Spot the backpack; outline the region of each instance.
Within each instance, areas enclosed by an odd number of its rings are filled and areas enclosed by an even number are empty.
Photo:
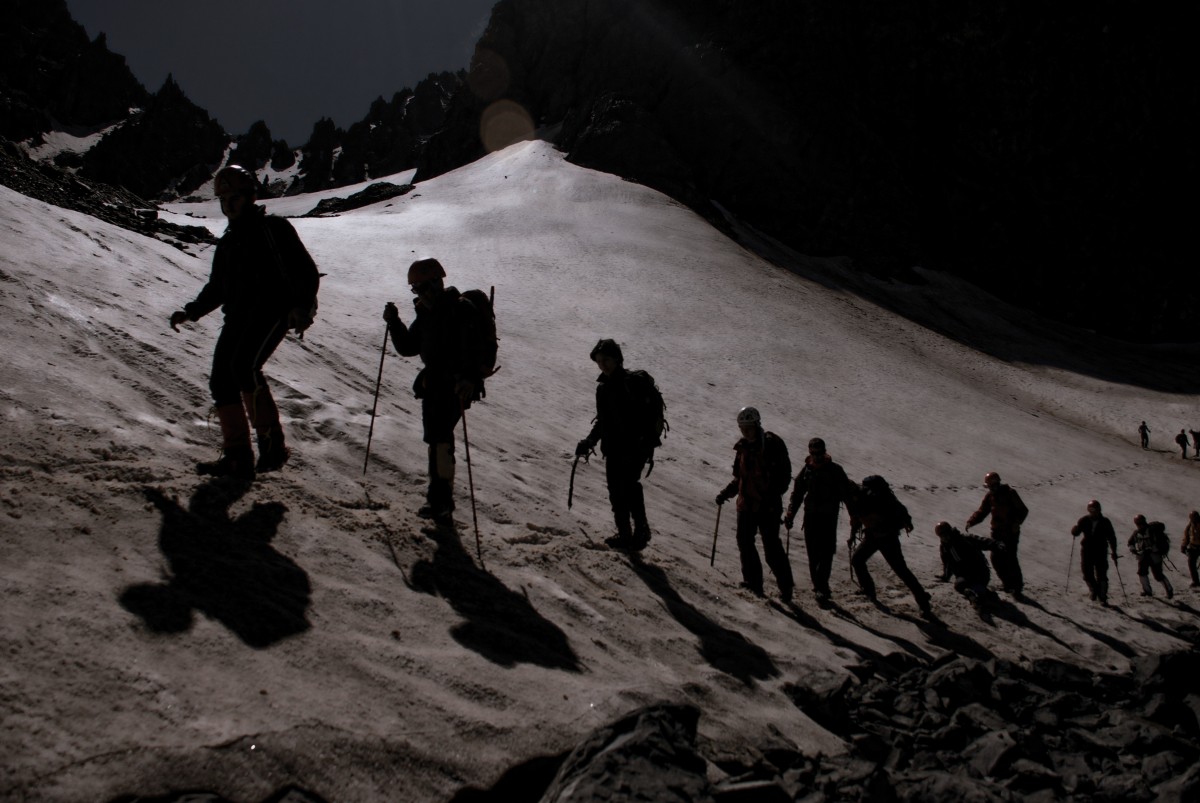
[[[628,377],[627,386],[631,394],[638,399],[643,419],[642,424],[653,448],[661,445],[662,439],[670,427],[665,417],[666,405],[662,395],[653,377],[644,370],[630,370],[626,372]]]
[[[501,367],[497,365],[498,347],[498,338],[494,307],[494,286],[490,295],[479,289],[468,290],[461,293],[460,298],[470,310],[471,330],[474,340],[472,347],[478,373],[481,379],[485,379],[496,373]]]
[[[1161,522],[1156,521],[1149,524],[1149,528],[1152,541],[1151,541],[1153,550],[1161,555],[1165,555],[1169,554],[1170,548],[1170,539],[1165,530],[1165,525]]]

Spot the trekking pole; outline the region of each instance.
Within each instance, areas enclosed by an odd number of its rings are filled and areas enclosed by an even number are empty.
[[[460,398],[460,409],[463,425],[463,434],[467,464],[473,523],[477,547],[477,555],[479,559],[481,568],[483,567],[483,561],[481,551],[481,544],[477,518],[475,496],[473,484],[473,480],[472,465],[470,455],[469,439],[467,427],[467,419],[465,413],[465,407]]]
[[[1069,583],[1072,565],[1073,565],[1073,552],[1076,536],[1072,535],[1072,539],[1069,559],[1067,576],[1066,581],[1066,585],[1064,589],[1064,593],[1069,592]]]
[[[576,454],[572,467],[570,477],[568,499],[568,510],[571,509],[573,501],[573,493],[575,476],[578,462],[579,462],[580,456]]]
[[[1128,599],[1124,584],[1119,569],[1119,557],[1114,555],[1113,561],[1121,588],[1126,604],[1128,604]]]
[[[366,454],[364,461],[363,474],[366,474],[369,459],[370,449],[373,433],[373,426],[375,418],[382,377],[383,366],[386,353],[388,338],[390,331],[390,323],[385,322],[385,336],[382,349],[376,386],[366,449]]]
[[[716,525],[714,531],[714,535],[712,549],[710,559],[710,567],[715,565],[715,558],[718,534],[719,532],[719,524],[722,506],[718,505],[716,520]]]
[[[786,540],[785,555],[790,556],[790,537],[791,529],[789,526],[786,530]]]

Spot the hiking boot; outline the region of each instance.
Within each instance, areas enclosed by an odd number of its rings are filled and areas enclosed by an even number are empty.
[[[931,596],[929,593],[925,592],[916,598],[917,603],[922,614],[928,614],[932,612],[931,605]]]
[[[740,588],[747,590],[759,597],[765,596],[762,586],[755,585],[745,582],[739,584]]]
[[[283,445],[282,432],[276,437],[272,437],[268,439],[259,438],[259,457],[255,467],[256,472],[265,473],[280,470],[290,457],[290,450]]]
[[[819,608],[826,609],[831,608],[832,606],[831,594],[827,591],[817,591],[815,594],[816,603]]]
[[[780,600],[786,604],[790,604],[793,598],[794,586],[780,586]]]
[[[253,481],[255,477],[254,458],[250,449],[228,451],[215,461],[203,461],[196,464],[197,473],[204,476],[223,477],[246,481]]]
[[[605,539],[604,543],[611,548],[624,551],[636,551],[642,547],[636,542],[632,536],[618,533]]]
[[[454,507],[453,503],[436,505],[428,503],[418,509],[417,513],[418,517],[434,521],[436,523],[444,525],[448,525],[453,523],[453,515]]]
[[[636,545],[636,549],[642,549],[648,545],[651,539],[651,531],[649,526],[646,522],[641,522],[635,526],[632,539]]]

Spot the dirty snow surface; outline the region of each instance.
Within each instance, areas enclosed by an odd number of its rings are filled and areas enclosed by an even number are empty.
[[[324,274],[318,321],[301,342],[289,336],[267,367],[294,455],[286,468],[243,489],[202,481],[192,466],[220,452],[206,384],[220,313],[172,333],[165,321],[205,283],[212,250],[200,257],[0,188],[0,332],[6,354],[0,374],[0,652],[0,798],[85,801],[204,788],[237,800],[259,800],[290,782],[332,799],[447,800],[465,786],[487,787],[518,762],[567,750],[593,728],[656,700],[700,707],[700,737],[732,755],[772,740],[809,753],[837,754],[846,745],[805,716],[782,691],[784,684],[899,652],[930,662],[962,643],[1018,663],[1049,656],[1107,672],[1126,671],[1133,656],[1185,648],[1198,600],[1178,573],[1176,600],[1137,597],[1131,560],[1121,561],[1128,601],[1113,580],[1114,608],[1088,602],[1067,532],[1091,498],[1102,499],[1123,544],[1136,512],[1166,522],[1176,544],[1197,497],[1200,463],[1181,460],[1169,439],[1181,427],[1197,428],[1197,398],[1164,380],[1197,364],[1190,349],[1133,349],[1042,323],[932,272],[923,286],[891,285],[851,274],[838,260],[763,259],[668,198],[630,182],[570,165],[546,143],[526,142],[424,183],[408,195],[343,215],[293,221]],[[919,620],[910,595],[878,558],[871,563],[885,611],[855,594],[842,545],[834,569],[834,610],[813,605],[801,532],[790,534],[798,609],[782,607],[768,573],[766,600],[742,592],[731,508],[724,509],[711,568],[717,493],[729,478],[737,409],[752,403],[787,444],[797,469],[809,438],[820,434],[851,477],[887,476],[917,523],[902,545],[945,627]],[[366,474],[363,466],[389,299],[411,320],[406,265],[437,256],[458,288],[495,287],[502,367],[467,418],[477,537],[461,426],[458,432],[457,533],[425,532],[414,512],[423,500],[426,463],[418,404],[409,390],[419,363],[387,353]],[[587,354],[601,336],[623,344],[627,366],[651,371],[666,396],[670,429],[645,488],[654,539],[638,560],[604,547],[612,528],[600,459],[578,465],[571,511],[566,501],[574,445],[590,428],[597,371]],[[943,517],[960,526],[981,501],[983,472],[998,471],[1032,509],[1020,543],[1030,602],[986,624],[936,575],[941,569],[933,525]],[[914,322],[942,310],[959,316],[931,330]],[[1142,418],[1154,429],[1150,451],[1135,444]],[[213,203],[191,209],[222,229]]]

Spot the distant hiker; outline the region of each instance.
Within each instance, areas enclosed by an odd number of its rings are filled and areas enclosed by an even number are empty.
[[[1180,446],[1183,459],[1187,459],[1188,439],[1185,429],[1181,429],[1174,439],[1176,443]]]
[[[755,407],[744,407],[737,414],[737,424],[742,435],[734,446],[736,453],[732,471],[733,479],[716,495],[716,503],[720,505],[737,496],[737,517],[736,540],[739,551],[743,581],[742,585],[758,595],[763,595],[763,573],[755,542],[756,534],[761,534],[764,556],[777,582],[782,600],[789,603],[793,595],[794,581],[789,561],[779,536],[782,508],[782,497],[791,482],[791,463],[785,444],[777,435],[762,428],[760,414]]]
[[[414,295],[415,319],[409,327],[404,324],[394,303],[387,302],[383,313],[394,348],[402,356],[420,356],[423,366],[413,383],[413,393],[422,403],[423,442],[427,444],[428,484],[425,503],[416,514],[445,526],[453,525],[455,460],[455,429],[465,410],[485,393],[480,367],[480,355],[475,351],[480,339],[476,330],[482,325],[479,311],[453,286],[445,286],[446,271],[437,259],[425,258],[414,261],[408,269],[407,280]]]
[[[213,185],[229,224],[215,250],[210,278],[195,299],[169,317],[173,330],[181,323],[199,320],[221,305],[225,320],[214,350],[210,386],[222,432],[223,454],[219,460],[197,464],[199,473],[248,480],[256,474],[280,469],[288,459],[279,414],[262,369],[289,329],[301,335],[314,321],[319,275],[315,264],[288,220],[267,214],[262,206],[255,205],[257,182],[252,172],[233,164],[218,170]],[[249,426],[256,430],[259,456],[255,465]]]
[[[980,506],[967,520],[965,528],[968,532],[971,527],[991,515],[991,537],[1005,545],[1005,550],[993,550],[991,557],[992,565],[1006,592],[1019,596],[1023,589],[1023,578],[1018,559],[1018,549],[1021,525],[1028,515],[1028,510],[1018,493],[1008,485],[1002,483],[999,474],[989,471],[985,476],[984,483],[988,490]]]
[[[841,506],[855,494],[856,486],[849,480],[843,468],[832,460],[822,438],[812,438],[808,445],[808,455],[803,466],[795,479],[791,496],[784,518],[784,525],[790,530],[800,506],[804,506],[802,525],[811,578],[818,605],[825,606],[829,604],[831,593],[829,583],[837,547],[837,526]]]
[[[990,570],[983,551],[1003,550],[1004,546],[991,538],[963,533],[944,520],[935,525],[935,533],[940,539],[940,555],[944,569],[938,579],[944,582],[954,578],[954,589],[967,598],[977,610],[982,610],[989,595]]]
[[[1146,450],[1149,446],[1149,438],[1150,430],[1145,421],[1142,421],[1138,429],[1142,448]]]
[[[872,602],[876,601],[875,585],[867,568],[868,560],[877,552],[881,553],[891,568],[912,593],[922,614],[931,616],[930,597],[906,563],[900,545],[900,531],[912,532],[913,525],[907,509],[895,496],[883,476],[872,475],[865,478],[853,497],[849,506],[852,538],[861,530],[863,535],[851,558],[851,563],[862,591]]]
[[[1165,531],[1165,524],[1157,521],[1148,523],[1144,515],[1139,514],[1134,518],[1135,530],[1128,540],[1127,544],[1131,552],[1138,560],[1138,575],[1141,583],[1143,596],[1153,596],[1148,574],[1153,573],[1154,578],[1163,584],[1167,599],[1173,598],[1173,588],[1170,582],[1165,576],[1162,569],[1163,560],[1169,549],[1169,539]]]
[[[1082,572],[1092,600],[1107,606],[1108,580],[1107,582],[1108,554],[1112,556],[1114,562],[1118,560],[1116,535],[1110,520],[1103,516],[1100,502],[1092,499],[1087,506],[1087,515],[1079,519],[1070,532],[1073,537],[1081,537],[1081,562]]]
[[[1189,515],[1181,545],[1181,550],[1187,557],[1188,567],[1191,579],[1191,588],[1200,587],[1200,577],[1198,573],[1197,562],[1200,557],[1200,512],[1193,510]]]
[[[601,339],[590,352],[590,357],[601,370],[596,390],[596,416],[590,432],[576,447],[576,456],[587,456],[598,444],[605,460],[608,492],[617,532],[605,542],[614,548],[640,550],[651,540],[641,481],[643,468],[652,470],[654,450],[660,445],[664,426],[662,397],[652,376],[643,370],[626,370],[621,347],[613,339]]]

